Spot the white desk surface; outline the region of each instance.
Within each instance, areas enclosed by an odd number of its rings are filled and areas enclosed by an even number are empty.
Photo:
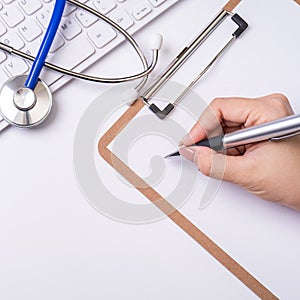
[[[80,191],[75,178],[73,164],[73,140],[80,117],[97,96],[110,87],[73,81],[54,94],[55,102],[53,113],[44,125],[34,130],[23,130],[12,128],[1,134],[0,143],[0,190],[0,298],[5,300],[22,299],[158,299],[256,299],[254,295],[189,237],[168,219],[148,224],[137,225],[118,222],[105,217],[90,206]],[[197,199],[192,199],[185,204],[182,210],[194,223],[281,299],[300,299],[300,270],[299,266],[300,240],[300,216],[298,212],[257,199],[233,184],[222,183],[214,201],[201,211]],[[291,0],[262,1],[244,0],[236,10],[249,22],[250,28],[224,56],[222,60],[194,90],[208,103],[216,96],[237,96],[254,97],[281,91],[290,99],[296,112],[300,112],[299,96],[300,60],[299,48],[300,44],[300,7]],[[202,1],[184,0],[136,36],[143,46],[148,32],[161,32],[166,39],[158,68],[155,73],[159,72],[219,9],[224,4],[224,0]],[[118,71],[120,58],[115,58],[129,48],[121,46],[91,70],[106,73]],[[195,74],[195,64],[190,64],[175,77],[178,82],[185,83]],[[134,58],[129,57],[123,61],[124,70],[129,70]]]

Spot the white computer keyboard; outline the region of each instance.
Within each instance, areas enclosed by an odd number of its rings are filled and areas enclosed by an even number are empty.
[[[48,57],[47,61],[63,67],[81,72],[93,64],[123,41],[123,37],[108,25],[94,16],[71,4],[67,4],[63,16],[61,23]],[[31,55],[35,55],[43,38],[46,29],[53,9],[54,0],[0,0],[0,41]],[[81,1],[108,16],[131,34],[135,33],[174,4],[180,0],[81,0]],[[31,64],[15,56],[0,51],[0,86],[10,77],[21,74],[27,74]],[[53,71],[44,70],[42,76],[53,92],[65,84],[70,78],[63,76]]]

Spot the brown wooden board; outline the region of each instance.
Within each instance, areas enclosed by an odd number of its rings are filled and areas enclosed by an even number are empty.
[[[245,269],[198,228],[188,219],[182,214],[154,189],[150,186],[121,160],[113,153],[108,148],[109,145],[120,133],[135,117],[145,105],[143,101],[139,99],[131,106],[128,109],[113,125],[101,138],[98,144],[98,150],[101,157],[138,190],[143,195],[155,205],[169,218],[192,238],[209,253],[230,272],[235,276],[253,292],[262,299],[278,299],[275,295]],[[230,0],[223,8],[229,11],[233,10],[240,1],[234,0]]]

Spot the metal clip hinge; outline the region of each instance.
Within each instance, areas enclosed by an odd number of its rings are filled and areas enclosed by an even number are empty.
[[[155,81],[152,85],[147,91],[143,98],[144,102],[148,105],[150,110],[156,114],[160,119],[166,118],[169,113],[175,108],[175,105],[181,101],[203,76],[214,64],[236,39],[247,29],[248,25],[239,15],[231,12],[226,11],[222,11],[210,24],[207,29],[200,33],[194,42],[191,43],[191,46],[185,47],[183,51],[177,56],[175,60],[167,69],[156,82]],[[162,110],[154,104],[150,104],[149,100],[166,82],[179,68],[184,62],[202,43],[210,34],[224,19],[227,15],[230,15],[232,20],[238,25],[238,29],[232,34],[232,37],[229,41],[217,54],[210,62],[198,75],[176,99],[175,99],[173,103],[170,103]]]

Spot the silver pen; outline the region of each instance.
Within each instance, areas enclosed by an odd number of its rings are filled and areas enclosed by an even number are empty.
[[[294,136],[300,135],[300,114],[296,114],[291,116],[280,119],[262,124],[247,128],[223,135],[218,136],[208,139],[204,140],[189,146],[205,146],[218,151],[259,142],[263,141],[272,140],[270,141],[280,140]],[[173,157],[181,155],[178,151],[173,153],[166,156],[165,158]]]

